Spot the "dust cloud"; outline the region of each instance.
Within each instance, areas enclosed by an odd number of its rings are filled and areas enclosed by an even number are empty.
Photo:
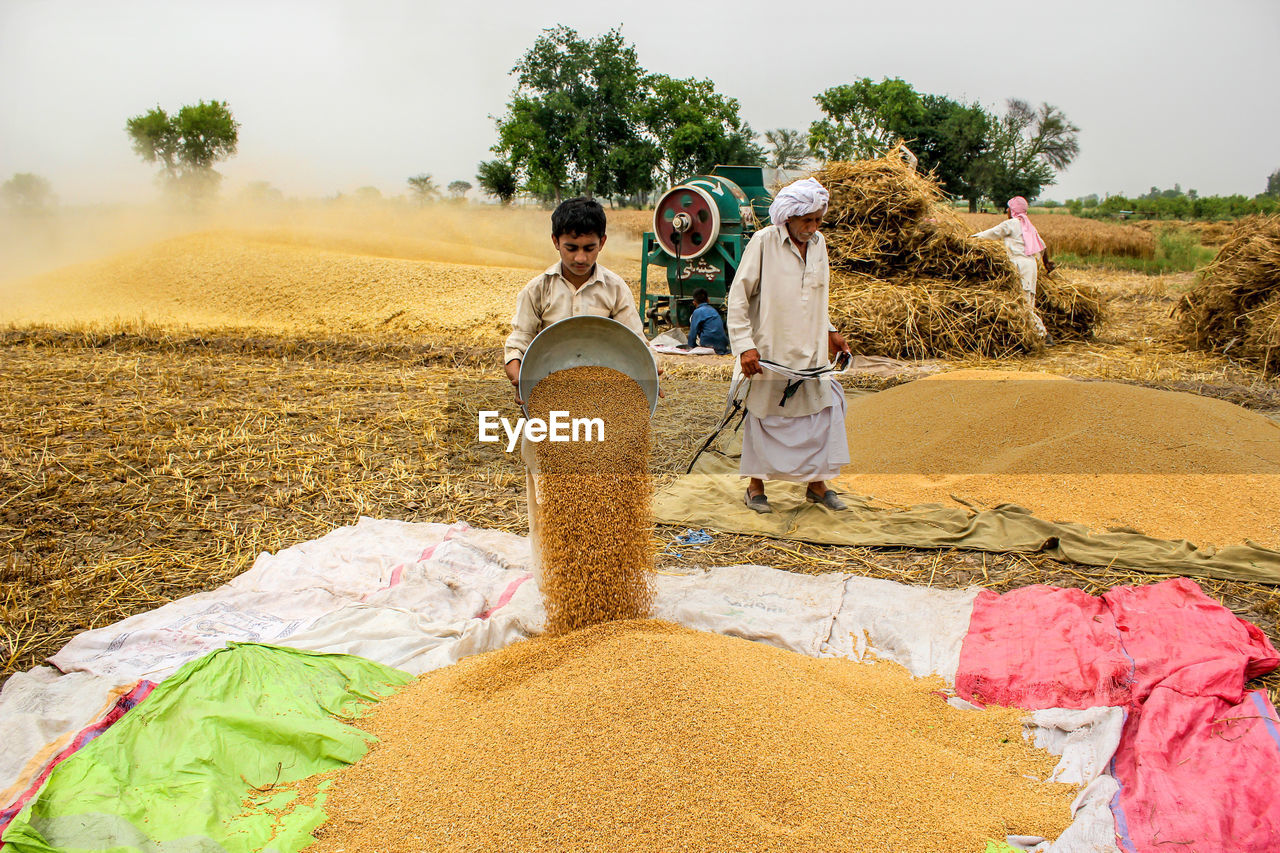
[[[143,322],[171,325],[323,323],[329,328],[366,328],[376,314],[403,316],[398,322],[425,326],[509,317],[517,288],[557,259],[550,237],[550,213],[540,208],[441,202],[423,205],[400,199],[339,199],[328,200],[233,200],[196,212],[156,203],[56,209],[23,217],[10,212],[0,219],[0,324],[74,326]],[[633,223],[623,214],[616,221],[600,261],[629,278],[638,278],[640,245]],[[413,308],[412,302],[429,303],[431,310]]]

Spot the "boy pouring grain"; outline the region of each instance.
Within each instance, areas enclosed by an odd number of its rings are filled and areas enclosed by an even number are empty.
[[[560,257],[559,261],[529,282],[518,295],[511,333],[505,343],[505,373],[516,390],[516,403],[523,405],[518,388],[521,364],[526,350],[536,335],[546,327],[573,316],[592,315],[607,317],[622,323],[643,339],[643,326],[630,289],[621,277],[597,263],[597,258],[606,241],[606,215],[601,205],[593,199],[576,198],[563,201],[552,214],[552,241]],[[538,464],[532,443],[522,437],[520,454],[525,463],[532,567],[541,586]]]

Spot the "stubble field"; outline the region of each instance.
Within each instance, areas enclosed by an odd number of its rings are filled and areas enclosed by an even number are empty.
[[[414,521],[456,521],[524,533],[523,474],[518,458],[475,440],[476,411],[485,407],[513,416],[515,407],[500,370],[501,346],[518,288],[554,260],[544,210],[400,207],[389,204],[367,210],[332,204],[235,213],[197,223],[149,223],[114,239],[105,219],[35,223],[5,230],[6,275],[0,293],[0,678],[37,664],[75,634],[224,582],[247,568],[259,552],[280,550],[366,516]],[[1280,383],[1222,357],[1187,352],[1175,339],[1169,311],[1193,275],[1152,276],[1077,270],[1108,295],[1111,311],[1096,340],[1059,346],[1038,355],[1004,360],[974,359],[956,366],[1032,370],[1203,393],[1265,413],[1280,412]],[[720,534],[693,559],[705,565],[755,562],[803,572],[841,571],[948,587],[978,584],[998,590],[1044,581],[1099,592],[1113,585],[1158,579],[1056,562],[1038,555],[829,547]],[[668,362],[664,398],[654,421],[654,472],[660,479],[674,476],[721,412],[730,365],[723,359],[699,364]],[[1202,580],[1205,590],[1280,640],[1280,592],[1268,585]],[[619,217],[602,260],[639,288],[639,242],[631,212]],[[658,527],[661,549],[682,531]]]

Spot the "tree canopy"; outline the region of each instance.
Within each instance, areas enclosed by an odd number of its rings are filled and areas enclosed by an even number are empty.
[[[37,213],[45,211],[53,202],[54,196],[50,182],[44,177],[31,173],[16,173],[0,187],[0,195],[9,207],[25,213]]]
[[[440,193],[431,174],[424,173],[407,179],[407,183],[412,193],[420,203],[424,204],[438,197]]]
[[[225,101],[201,101],[194,105],[185,105],[172,116],[158,106],[144,114],[129,118],[125,126],[135,151],[145,162],[161,164],[163,178],[169,187],[182,189],[194,198],[215,191],[221,177],[212,166],[236,153],[239,126]]]
[[[640,106],[639,116],[644,128],[655,142],[662,158],[658,167],[665,181],[669,184],[691,175],[705,173],[719,163],[760,164],[764,153],[754,142],[754,134],[747,123],[740,118],[738,100],[720,95],[711,80],[677,79],[656,73],[647,79],[648,95]]]
[[[933,174],[947,192],[969,200],[972,208],[983,195],[1001,204],[1013,194],[1035,198],[1078,153],[1078,130],[1058,108],[1043,103],[1037,111],[1021,100],[1010,100],[1004,116],[993,116],[977,104],[966,104],[940,95],[920,93],[900,78],[886,78],[878,82],[866,78],[827,89],[814,98],[827,117],[812,123],[809,130],[810,149],[824,160],[856,159],[879,156],[901,141],[919,158],[919,168]]]
[[[488,194],[498,198],[505,205],[509,205],[519,191],[519,179],[511,165],[505,161],[500,159],[481,162],[477,168],[477,184]]]
[[[1095,193],[1078,199],[1067,200],[1066,205],[1073,214],[1083,216],[1167,219],[1225,220],[1256,214],[1270,215],[1280,210],[1280,198],[1263,193],[1251,199],[1239,194],[1226,196],[1202,196],[1194,190],[1183,191],[1176,183],[1174,188],[1163,190],[1153,186],[1148,193],[1133,198],[1115,194],[1100,201]]]
[[[570,27],[558,26],[544,31],[511,71],[517,76],[517,85],[506,116],[497,120],[499,141],[495,147],[522,176],[527,189],[538,195],[559,200],[567,190],[588,195],[607,194],[615,190],[609,168],[610,152],[617,148],[626,148],[638,141],[639,129],[634,121],[633,106],[641,100],[644,73],[638,63],[635,51],[616,28],[595,39],[583,39]]]
[[[810,157],[808,134],[793,129],[779,128],[765,131],[764,137],[768,146],[767,157],[767,165],[779,169],[799,169],[805,167]]]
[[[474,187],[471,183],[464,180],[454,180],[448,184],[447,189],[451,196],[455,199],[461,199]]]
[[[1035,110],[1025,101],[1011,98],[1007,103],[1007,112],[993,126],[989,153],[979,172],[979,182],[985,195],[996,204],[1002,204],[1010,198],[1020,195],[1030,199],[1038,197],[1043,187],[1053,183],[1057,171],[1065,169],[1079,152],[1078,134],[1079,128],[1069,122],[1061,110],[1044,102]]]
[[[877,84],[867,77],[852,83],[831,87],[813,98],[828,118],[812,122],[809,131],[810,146],[815,154],[825,160],[851,160],[877,157],[906,137],[907,128],[918,126],[923,120],[920,96],[911,85],[898,78],[886,78]]]
[[[511,71],[518,81],[504,115],[496,120],[499,140],[492,149],[500,158],[481,164],[477,179],[488,192],[503,198],[496,190],[509,169],[520,190],[548,200],[559,200],[567,194],[627,198],[648,193],[661,181],[670,182],[725,162],[762,163],[763,152],[755,143],[753,130],[740,118],[738,102],[717,92],[711,80],[679,79],[644,71],[633,48],[616,28],[597,38],[585,39],[570,27],[558,26],[544,31]]]

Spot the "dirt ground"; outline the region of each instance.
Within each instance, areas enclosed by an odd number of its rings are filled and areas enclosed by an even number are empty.
[[[249,567],[257,554],[315,538],[362,516],[469,524],[525,532],[524,479],[518,458],[475,440],[476,410],[515,411],[499,367],[502,325],[514,294],[536,264],[481,268],[433,258],[434,249],[417,247],[415,258],[393,258],[349,246],[325,249],[330,266],[365,271],[361,280],[344,283],[329,269],[323,287],[369,293],[378,270],[392,269],[397,285],[426,269],[378,266],[390,260],[446,266],[414,285],[413,323],[366,324],[360,300],[343,293],[292,292],[280,277],[253,310],[269,301],[288,307],[286,322],[268,323],[258,315],[110,314],[111,303],[73,317],[0,316],[0,497],[0,677],[36,665],[76,634],[221,584]],[[1094,341],[1061,345],[1038,355],[1002,360],[973,359],[954,366],[1040,371],[1188,391],[1230,401],[1265,414],[1280,414],[1280,382],[1225,358],[1186,351],[1175,339],[1169,312],[1192,275],[1160,277],[1083,271],[1109,298],[1110,316]],[[660,566],[754,562],[807,573],[839,571],[943,587],[985,586],[997,590],[1043,582],[1101,592],[1115,585],[1160,579],[1056,562],[1039,555],[833,547],[722,534],[695,552],[675,545],[678,529],[658,526]],[[654,470],[661,480],[680,472],[723,408],[727,360],[670,363],[655,427]],[[1280,643],[1280,590],[1269,585],[1203,580],[1204,590]],[[137,278],[147,261],[88,262],[97,278],[60,269],[8,286],[53,306],[74,287],[89,294],[105,274]],[[318,232],[314,227],[271,249],[280,265]],[[226,289],[235,276],[207,259],[199,273]],[[639,266],[620,250],[614,265],[635,285]],[[439,281],[475,298],[435,297]],[[382,318],[400,289],[368,310]],[[490,246],[505,259],[534,248]],[[1280,677],[1263,682],[1280,701]],[[164,300],[165,288],[152,283],[153,303]],[[554,260],[549,241],[537,264]],[[618,250],[635,248],[619,233]],[[866,379],[873,388],[897,382]]]

